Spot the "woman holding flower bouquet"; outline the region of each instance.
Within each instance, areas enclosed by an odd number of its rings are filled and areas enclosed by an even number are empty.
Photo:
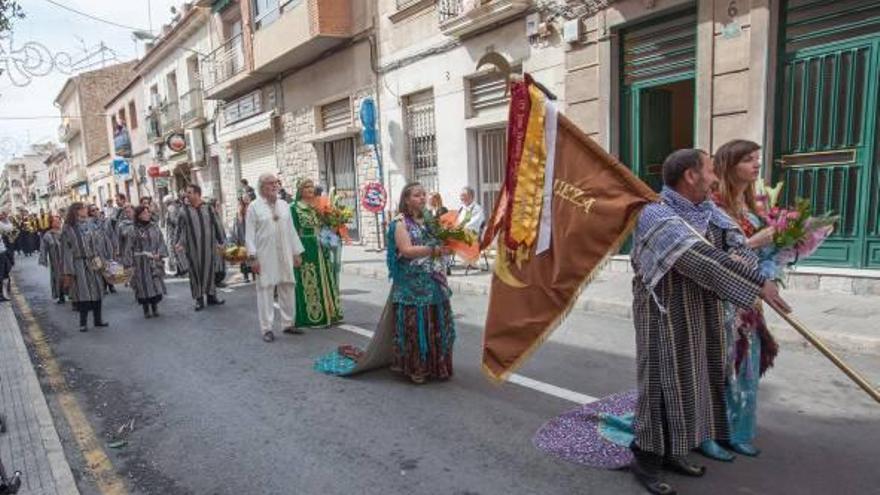
[[[424,188],[418,183],[411,183],[402,190],[398,209],[399,215],[391,224],[388,236],[388,266],[393,283],[391,293],[396,334],[392,356],[392,369],[403,373],[416,383],[423,383],[428,379],[447,379],[453,375],[452,355],[455,332],[450,300],[451,293],[446,283],[445,266],[442,257],[450,254],[449,249],[445,247],[427,223],[425,218],[426,196]]]
[[[324,223],[315,192],[315,186],[313,180],[303,180],[298,185],[296,197],[290,208],[295,227],[305,249],[301,266],[295,269],[296,285],[296,327],[325,327],[342,320],[342,312],[339,301],[339,292],[332,252],[339,246],[340,238],[335,236],[336,247],[332,245],[334,235]]]
[[[738,309],[731,304],[725,303],[724,318],[727,336],[728,353],[725,398],[730,431],[729,448],[742,455],[755,456],[760,452],[753,444],[756,433],[756,416],[759,379],[772,364],[779,348],[766,324],[760,304],[751,309]],[[744,140],[733,140],[719,147],[715,155],[715,167],[719,182],[714,201],[735,220],[741,230],[733,234],[728,241],[729,250],[744,262],[757,267],[760,262],[759,252],[773,244],[775,229],[763,222],[756,199],[755,183],[760,178],[760,146],[756,143]],[[720,460],[731,460],[734,456],[710,439],[700,447],[704,454]]]

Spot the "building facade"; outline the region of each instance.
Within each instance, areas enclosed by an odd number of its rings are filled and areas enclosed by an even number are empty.
[[[372,67],[375,6],[373,2],[330,0],[319,2],[215,2],[214,30],[220,38],[217,48],[205,62],[206,97],[223,101],[218,134],[227,158],[222,164],[222,185],[226,198],[240,195],[240,179],[246,179],[254,188],[260,173],[278,173],[286,190],[293,194],[298,180],[308,178],[335,192],[357,215],[348,227],[355,242],[377,238],[376,217],[359,212],[358,190],[365,182],[377,180],[377,163],[373,148],[363,145],[358,115],[362,101],[376,98],[376,76]],[[226,202],[228,220],[234,219],[235,202]]]
[[[70,198],[65,183],[65,177],[69,167],[66,149],[62,148],[57,148],[54,152],[48,156],[44,162],[47,168],[48,184],[48,202],[49,210],[53,212],[58,212],[61,208],[66,207],[69,203]]]
[[[157,200],[183,189],[191,183],[200,184],[206,197],[224,201],[219,189],[219,173],[215,134],[213,130],[215,107],[213,102],[204,102],[200,59],[212,51],[209,22],[211,13],[207,7],[185,4],[170,24],[163,25],[161,33],[155,40],[147,45],[147,52],[134,68],[141,79],[142,97],[146,110],[144,130],[149,151],[149,163],[146,167],[148,189]]]
[[[56,146],[50,142],[40,144],[34,144],[23,154],[13,157],[4,167],[0,175],[0,210],[11,212],[17,212],[23,210],[33,213],[48,208],[49,187],[48,169],[45,163],[47,157],[56,151]]]
[[[133,204],[142,196],[153,195],[153,185],[148,179],[148,168],[152,163],[152,159],[146,133],[146,113],[143,84],[140,76],[136,76],[104,105],[106,117],[107,135],[111,153],[112,172],[115,190],[125,194]]]
[[[659,188],[659,164],[672,149],[694,146],[711,151],[730,139],[745,138],[763,145],[765,178],[769,181],[785,180],[784,201],[791,203],[798,197],[809,198],[818,212],[832,211],[841,216],[836,232],[808,262],[825,266],[880,269],[880,199],[877,122],[878,66],[876,62],[880,48],[880,4],[867,0],[847,0],[836,2],[749,0],[621,0],[567,20],[566,83],[569,116],[649,183]]]
[[[395,197],[407,181],[419,181],[430,191],[439,192],[450,209],[459,207],[459,191],[468,184],[476,190],[477,200],[487,209],[491,208],[500,189],[506,156],[507,93],[504,78],[490,67],[477,68],[478,63],[487,53],[502,57],[515,73],[528,72],[555,94],[562,110],[567,96],[564,47],[556,33],[541,29],[535,21],[536,6],[532,2],[519,0],[467,1],[423,1],[379,0],[379,49],[381,136],[390,175],[388,182],[390,197]]]
[[[109,144],[104,113],[104,105],[110,95],[115,94],[131,80],[134,62],[127,62],[83,73],[68,79],[55,101],[56,106],[61,110],[62,122],[59,128],[59,140],[66,146],[69,168],[64,179],[72,202],[85,200],[102,204],[116,194],[115,177],[112,172],[111,148]]]

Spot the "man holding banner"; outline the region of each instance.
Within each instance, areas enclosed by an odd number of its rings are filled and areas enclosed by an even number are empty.
[[[729,440],[724,396],[725,342],[721,301],[725,300],[744,308],[754,307],[759,297],[788,310],[774,282],[764,279],[757,268],[735,258],[737,246],[745,246],[745,240],[732,219],[709,200],[710,189],[717,180],[711,160],[702,150],[687,149],[673,152],[663,164],[664,187],[659,202],[648,205],[642,211],[636,227],[632,260],[636,275],[633,282],[633,315],[636,332],[638,399],[634,422],[635,440],[631,446],[635,459],[630,470],[651,493],[668,494],[674,490],[658,476],[661,466],[688,476],[702,476],[706,468],[689,463],[686,454],[707,439]]]

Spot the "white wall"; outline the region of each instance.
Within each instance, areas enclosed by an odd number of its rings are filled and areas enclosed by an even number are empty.
[[[178,48],[142,75],[143,83],[142,88],[145,107],[151,104],[149,97],[150,86],[158,85],[159,94],[162,98],[166,98],[168,94],[167,77],[172,71],[176,72],[178,97],[183,96],[192,88],[200,87],[199,81],[190,81],[188,75],[187,60],[191,57],[201,58],[200,54],[209,54],[213,48],[207,18],[203,24],[190,36],[178,44]],[[215,101],[204,101],[205,115],[210,118],[214,114]]]
[[[546,47],[531,46],[525,34],[525,20],[518,20],[473,38],[466,39],[463,44],[444,53],[431,56],[383,75],[380,84],[380,111],[381,133],[386,169],[391,173],[392,202],[397,202],[397,195],[405,183],[408,163],[403,115],[403,100],[407,95],[430,88],[434,90],[439,190],[450,209],[459,207],[459,191],[466,185],[474,185],[476,174],[474,157],[469,154],[468,130],[507,122],[506,106],[475,119],[466,120],[466,106],[465,79],[475,73],[477,63],[484,54],[493,50],[505,56],[511,64],[519,64],[558,96],[560,101],[564,103],[564,49],[561,43]],[[382,64],[386,64],[401,57],[393,54],[382,54]],[[388,35],[383,35],[383,46],[393,47]],[[406,48],[401,53],[411,55],[413,50]],[[444,36],[431,38],[442,43]],[[398,39],[397,44],[403,46],[403,42]]]

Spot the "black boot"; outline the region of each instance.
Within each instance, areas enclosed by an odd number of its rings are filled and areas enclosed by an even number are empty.
[[[210,293],[207,297],[207,304],[211,306],[217,305],[221,305],[225,304],[225,300],[218,299],[216,295],[212,295]]]
[[[150,311],[150,307],[148,303],[143,303],[142,305],[143,313],[145,318],[148,319],[152,318],[152,315]]]
[[[702,477],[705,473],[706,469],[705,466],[698,465],[691,463],[686,457],[683,456],[679,457],[666,457],[664,460],[664,467],[667,469],[680,474],[691,477]]]
[[[195,311],[199,311],[203,310],[205,306],[204,299],[203,297],[200,297],[195,300],[196,301],[194,309]]]
[[[151,307],[152,315],[154,318],[159,317],[158,308],[158,303],[151,303]]]
[[[88,310],[79,310],[79,332],[87,332],[88,330],[87,326]]]
[[[100,303],[93,309],[93,315],[94,325],[96,328],[101,327],[107,327],[110,325],[102,319],[102,307]]]
[[[677,492],[667,483],[660,478],[660,467],[662,463],[662,459],[658,456],[649,452],[642,451],[635,443],[632,443],[630,448],[634,456],[634,461],[630,464],[629,468],[638,482],[650,493],[656,495],[675,495]]]

